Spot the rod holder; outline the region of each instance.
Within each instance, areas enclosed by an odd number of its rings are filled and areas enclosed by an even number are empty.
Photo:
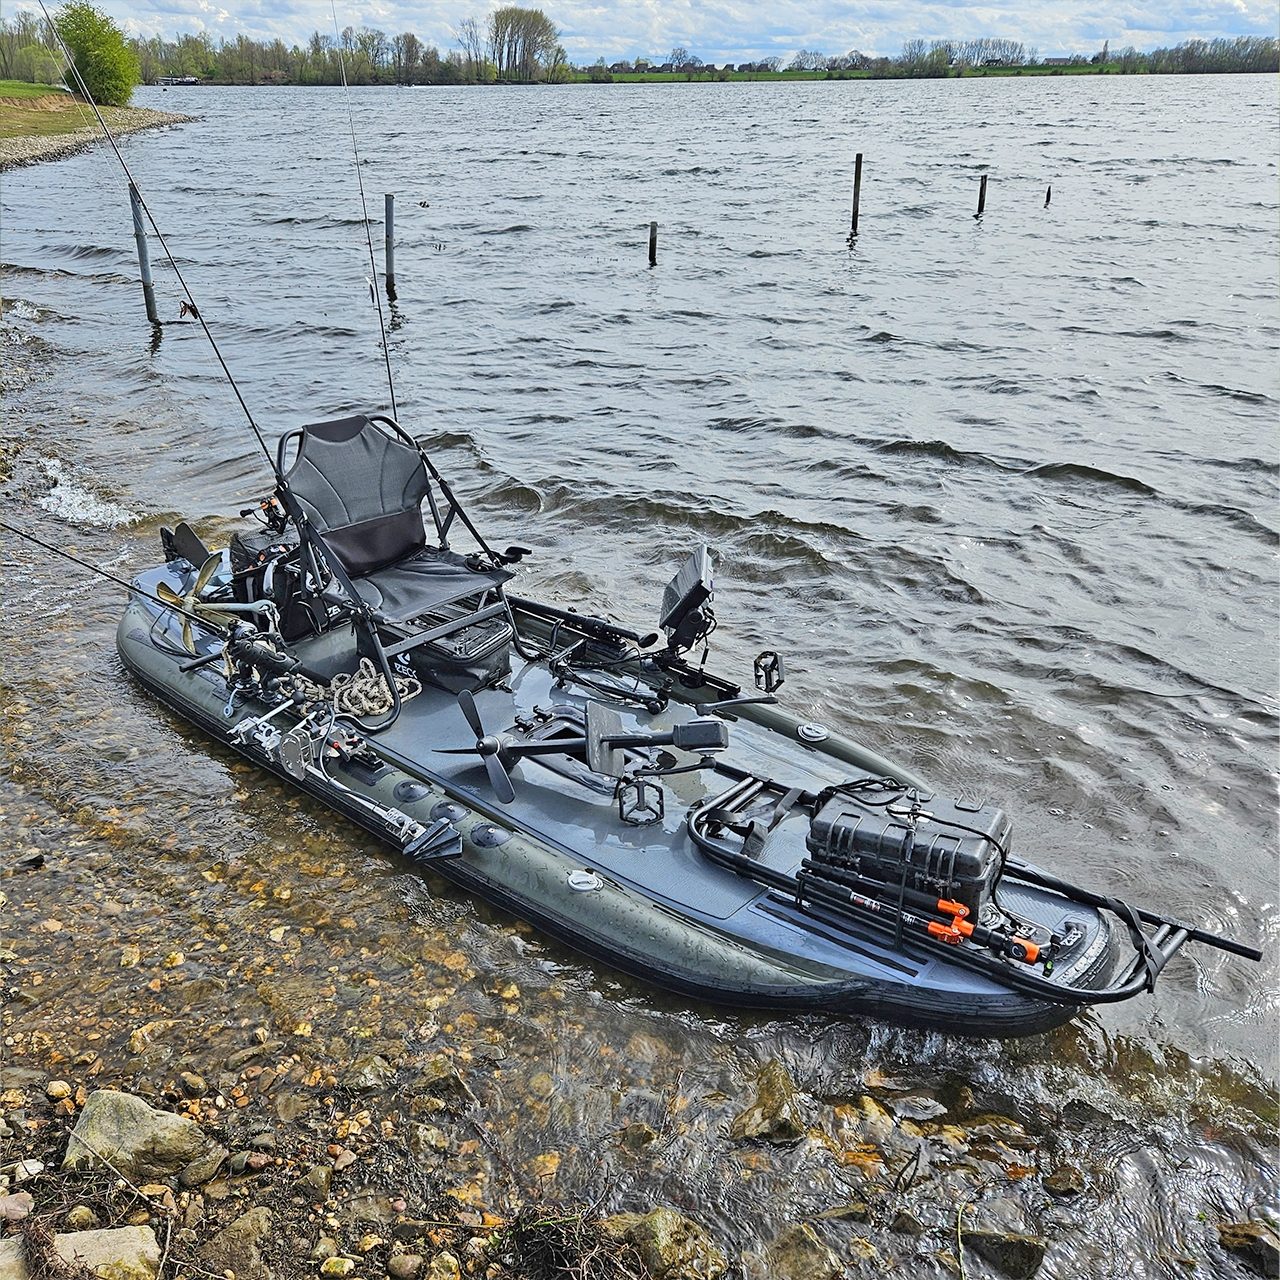
[[[395,197],[393,193],[385,193],[384,198],[384,241],[385,263],[385,286],[389,301],[396,301],[394,230],[394,205]]]
[[[133,224],[134,233],[147,318],[152,325],[160,324],[157,311],[153,278],[146,237],[141,198],[135,185],[130,181],[128,188]]]

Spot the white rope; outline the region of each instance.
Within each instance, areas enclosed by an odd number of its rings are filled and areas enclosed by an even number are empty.
[[[369,658],[361,658],[357,671],[334,676],[327,691],[309,681],[304,681],[307,693],[313,700],[332,703],[338,713],[359,718],[383,714],[391,709],[392,698],[382,675]],[[422,683],[416,677],[396,675],[395,683],[402,702],[416,697],[422,690]]]

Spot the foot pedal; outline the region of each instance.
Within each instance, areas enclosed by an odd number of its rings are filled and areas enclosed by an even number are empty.
[[[617,791],[618,812],[620,820],[629,825],[644,826],[661,821],[665,814],[665,796],[661,783],[636,777],[622,782]]]
[[[439,819],[406,843],[403,847],[403,853],[408,857],[419,862],[443,861],[460,857],[463,851],[463,841],[461,833],[446,819]]]

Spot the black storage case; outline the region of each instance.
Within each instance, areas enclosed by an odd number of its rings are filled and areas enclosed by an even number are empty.
[[[922,802],[913,837],[905,815],[907,800],[865,805],[850,794],[835,794],[814,813],[806,843],[819,876],[824,865],[884,884],[887,897],[905,880],[907,887],[967,905],[974,921],[991,897],[1002,861],[999,848],[1008,848],[1012,826],[1002,809],[932,796]]]

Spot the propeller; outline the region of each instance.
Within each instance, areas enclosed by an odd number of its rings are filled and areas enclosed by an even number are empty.
[[[459,693],[457,701],[468,724],[476,738],[475,748],[447,749],[437,749],[437,754],[478,754],[483,762],[490,784],[498,800],[505,805],[515,800],[515,791],[504,760],[504,744],[498,736],[487,734],[471,692],[465,689]]]
[[[182,610],[182,642],[190,654],[196,654],[192,629],[191,616],[214,619],[224,616],[216,605],[208,604],[201,600],[202,594],[222,564],[221,553],[212,553],[205,559],[188,594],[182,595],[172,589],[163,581],[157,584],[156,594],[166,604]]]

